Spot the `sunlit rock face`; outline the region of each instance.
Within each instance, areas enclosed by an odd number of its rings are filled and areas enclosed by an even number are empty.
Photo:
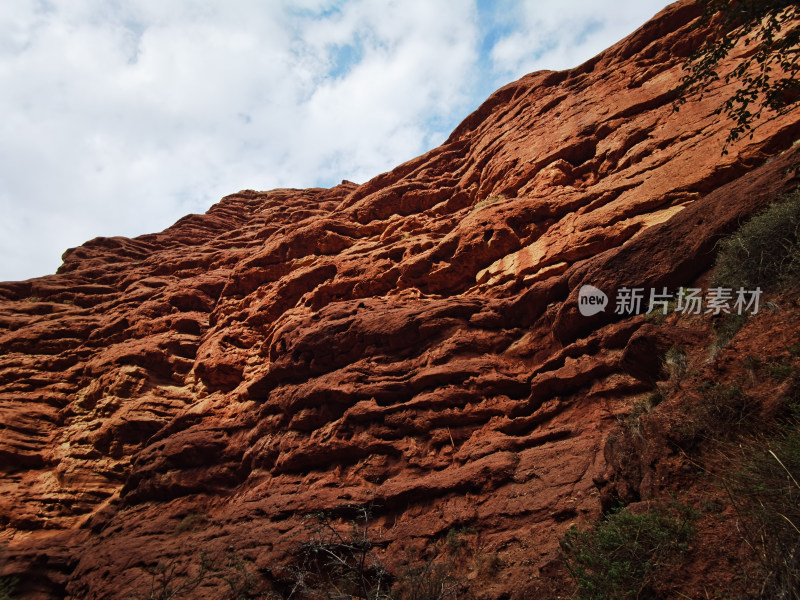
[[[794,140],[800,136],[798,111],[764,121],[753,136],[720,153],[730,125],[712,112],[733,88],[722,84],[673,113],[671,91],[682,76],[681,63],[702,36],[692,26],[698,11],[683,1],[670,6],[634,34],[576,69],[534,73],[499,90],[461,124],[442,146],[361,185],[346,182],[331,189],[244,191],[226,197],[204,215],[189,215],[161,233],[134,238],[98,238],[67,252],[57,275],[0,285],[0,467],[3,471],[0,505],[7,572],[17,575],[26,598],[126,599],[149,592],[148,568],[165,559],[193,561],[200,553],[234,551],[265,571],[285,560],[303,529],[302,515],[347,504],[370,506],[385,562],[394,567],[457,526],[468,526],[500,561],[501,575],[474,579],[485,598],[508,597],[551,565],[564,529],[600,514],[605,468],[603,440],[632,397],[652,388],[655,349],[668,343],[642,330],[645,319],[614,314],[615,291],[624,286],[653,287],[689,285],[709,269],[717,239],[796,182]],[[608,308],[586,318],[577,309],[578,290],[586,283],[610,295]],[[195,597],[223,598],[214,583],[194,591]],[[178,527],[193,513],[203,514],[200,527]]]

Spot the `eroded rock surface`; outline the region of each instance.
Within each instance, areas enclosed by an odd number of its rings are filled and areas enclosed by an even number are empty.
[[[633,396],[651,388],[654,348],[641,319],[613,315],[614,290],[624,285],[650,287],[689,285],[711,266],[714,242],[779,193],[797,185],[799,113],[770,118],[725,156],[719,155],[729,126],[712,112],[732,88],[721,84],[673,114],[670,91],[682,75],[680,63],[702,35],[691,28],[697,9],[679,1],[623,41],[573,71],[534,73],[499,90],[456,129],[444,145],[360,186],[346,182],[331,189],[243,191],[225,198],[203,215],[190,215],[161,233],[134,238],[98,238],[67,252],[57,275],[0,285],[0,467],[3,471],[0,513],[8,565],[29,597],[126,598],[147,592],[145,568],[164,558],[190,559],[200,551],[233,549],[265,569],[281,561],[307,513],[349,504],[371,505],[388,564],[461,526],[471,526],[500,560],[506,576],[476,583],[488,598],[512,593],[549,567],[562,532],[572,523],[598,516],[604,469],[603,439]],[[588,319],[577,314],[577,290],[586,282],[609,292],[613,308]],[[191,513],[205,514],[203,527],[182,530],[176,526]]]

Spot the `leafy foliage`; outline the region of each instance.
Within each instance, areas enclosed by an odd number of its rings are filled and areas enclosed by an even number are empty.
[[[0,600],[12,600],[14,596],[14,592],[17,584],[17,579],[9,577],[0,578]]]
[[[800,50],[800,9],[794,0],[698,0],[704,9],[700,24],[712,26],[714,34],[685,61],[684,68],[687,72],[677,90],[678,98],[675,109],[686,102],[688,96],[696,94],[702,97],[710,84],[721,79],[718,70],[720,64],[741,40],[751,49],[734,69],[723,77],[726,84],[737,80],[741,85],[714,113],[730,116],[735,123],[729,134],[722,154],[727,154],[727,145],[749,132],[752,137],[753,122],[760,118],[765,109],[779,111],[786,110],[800,99],[800,90],[798,54]]]
[[[754,417],[759,408],[758,402],[742,391],[738,385],[725,385],[707,382],[700,389],[704,399],[696,404],[698,411],[698,420],[721,435],[747,423]]]
[[[743,287],[747,289],[753,289],[757,286],[765,287],[796,284],[800,282],[800,191],[795,191],[784,200],[771,206],[745,223],[732,235],[720,242],[713,275],[714,284],[734,288]]]
[[[718,351],[726,346],[737,334],[742,328],[747,320],[747,315],[741,315],[733,313],[724,316],[712,325],[715,338],[712,348],[712,355]]]
[[[635,514],[626,509],[610,514],[592,531],[569,530],[561,540],[561,547],[567,567],[578,587],[578,597],[583,600],[618,600],[647,597],[659,577],[663,577],[665,569],[678,563],[683,554],[688,550],[688,544],[694,533],[693,521],[696,514],[688,507],[675,503],[671,514],[661,508],[654,508],[642,514]]]

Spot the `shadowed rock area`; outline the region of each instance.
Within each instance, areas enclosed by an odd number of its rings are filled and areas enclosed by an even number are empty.
[[[231,549],[264,571],[281,563],[303,527],[303,515],[348,504],[370,506],[387,565],[394,565],[458,527],[469,526],[501,561],[503,575],[474,582],[484,598],[508,598],[551,568],[564,530],[599,515],[606,482],[605,437],[635,396],[652,389],[658,340],[648,338],[645,319],[614,315],[614,291],[624,285],[649,288],[690,285],[712,266],[715,241],[798,182],[800,112],[765,118],[750,138],[719,154],[731,124],[712,113],[734,88],[721,82],[674,114],[671,93],[682,75],[681,62],[703,37],[692,25],[699,13],[689,2],[677,2],[624,40],[574,70],[533,73],[497,91],[458,127],[443,145],[361,185],[345,182],[331,189],[244,191],[228,196],[203,215],[188,215],[163,232],[134,238],[98,238],[66,252],[57,275],[0,284],[0,543],[5,544],[6,572],[17,576],[25,598],[124,599],[148,593],[147,568],[166,558],[180,560]],[[586,283],[608,292],[610,308],[590,318],[577,313],[577,292]],[[179,532],[177,526],[190,514],[204,514],[204,525]],[[192,597],[222,598],[208,585]]]

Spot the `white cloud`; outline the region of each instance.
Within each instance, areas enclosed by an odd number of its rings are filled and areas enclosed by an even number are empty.
[[[555,2],[540,0],[525,0],[516,6],[514,29],[497,42],[491,53],[494,68],[497,75],[515,79],[529,72],[543,69],[558,70],[575,67],[631,33],[670,3],[663,0],[615,0],[611,2],[599,0],[562,0]]]
[[[217,3],[198,0],[4,0],[0,5],[0,209],[0,280],[28,278],[56,270],[63,250],[99,235],[137,235],[162,229],[189,212],[202,212],[224,195],[245,188],[303,187],[334,184],[344,178],[361,182],[439,144],[454,126],[485,98],[473,95],[483,80],[501,78],[501,84],[537,62],[530,57],[568,21],[555,3],[517,5],[511,0],[492,4],[493,18],[484,22],[474,0],[270,0],[228,0]],[[623,27],[603,19],[609,3],[567,3],[587,10],[573,22],[602,22],[607,29],[589,34],[576,48],[556,37],[554,50],[538,59],[558,69],[588,49],[601,49],[620,27],[633,29],[658,9],[627,10]],[[479,70],[488,63],[480,54],[484,29],[501,23],[507,29],[492,53],[496,74]],[[524,33],[531,26],[543,33],[534,40]]]

